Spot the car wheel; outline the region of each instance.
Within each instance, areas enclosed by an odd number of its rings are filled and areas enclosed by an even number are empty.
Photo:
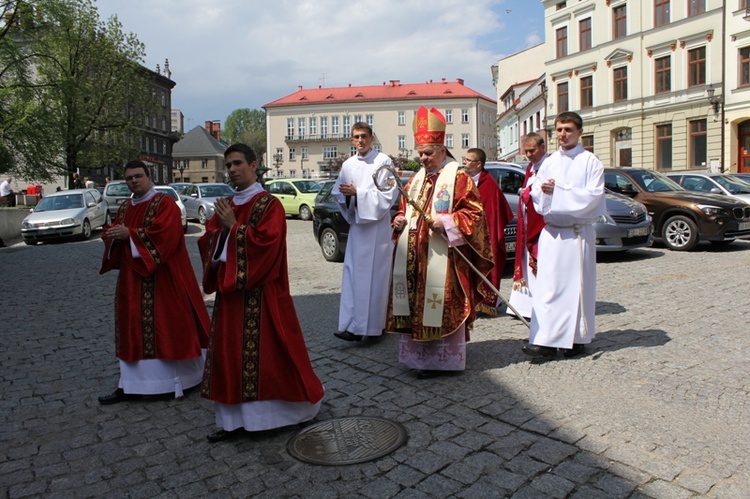
[[[343,261],[343,252],[336,232],[331,228],[325,228],[321,234],[320,241],[321,250],[325,259],[330,262],[339,262]]]
[[[205,225],[206,221],[207,221],[205,208],[201,207],[200,207],[198,211],[198,220],[200,224]]]
[[[88,219],[84,219],[82,226],[82,230],[81,239],[83,240],[87,240],[91,238],[92,232],[91,225]]]
[[[662,229],[662,237],[665,244],[670,250],[681,251],[689,251],[696,247],[699,241],[698,236],[698,229],[696,223],[691,219],[685,216],[678,215],[672,217],[667,220]]]
[[[312,213],[310,209],[307,205],[301,205],[299,211],[299,215],[301,220],[311,220],[312,218]]]
[[[24,240],[24,243],[27,245],[33,246],[37,244],[38,242],[39,241],[31,240]]]

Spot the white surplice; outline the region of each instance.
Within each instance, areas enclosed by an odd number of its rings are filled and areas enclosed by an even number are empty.
[[[585,150],[580,144],[570,150],[559,149],[543,162],[532,187],[531,194],[536,211],[543,215],[546,223],[539,240],[537,280],[533,296],[533,308],[531,320],[530,343],[536,345],[561,348],[572,348],[573,344],[586,344],[591,342],[595,333],[596,263],[595,231],[592,225],[605,211],[603,166],[596,156]],[[552,195],[542,193],[541,185],[549,179],[555,179],[555,186]]]
[[[373,180],[373,175],[380,166],[392,163],[388,156],[371,149],[365,156],[355,155],[345,161],[332,191],[343,216],[350,224],[342,278],[338,330],[362,336],[378,336],[382,334],[386,319],[391,268],[394,246],[391,237],[390,208],[398,196],[396,187],[386,192],[380,191]],[[343,183],[355,183],[357,195],[348,198],[340,192],[339,187]],[[391,175],[381,171],[381,177]]]

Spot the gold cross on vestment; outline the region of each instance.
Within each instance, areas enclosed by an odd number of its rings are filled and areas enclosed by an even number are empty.
[[[442,304],[442,299],[438,299],[437,296],[439,296],[435,293],[433,293],[431,298],[427,298],[427,301],[428,305],[431,305],[431,309],[435,310],[436,309],[438,304]]]

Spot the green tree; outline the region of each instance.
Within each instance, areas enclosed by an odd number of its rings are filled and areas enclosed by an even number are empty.
[[[266,151],[266,116],[264,111],[255,109],[242,108],[232,111],[225,121],[224,132],[223,137],[231,143],[244,143],[251,147],[260,160]]]
[[[18,83],[9,101],[19,107],[23,97],[33,97],[26,100],[25,119],[7,140],[17,160],[16,171],[28,179],[43,180],[62,173],[70,175],[80,167],[92,169],[121,164],[125,158],[132,158],[140,149],[141,128],[155,106],[148,72],[141,66],[145,53],[144,45],[132,34],[125,34],[120,23],[115,16],[102,23],[92,0],[38,0],[31,2],[20,2],[33,8],[33,24],[20,22],[10,30],[13,45],[33,67],[33,78],[30,85],[20,79],[21,71],[16,71]]]

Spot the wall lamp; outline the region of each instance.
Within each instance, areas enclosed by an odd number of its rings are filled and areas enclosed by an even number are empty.
[[[713,109],[715,115],[718,115],[720,108],[722,100],[721,96],[715,96],[715,90],[711,84],[706,90],[707,98]]]

